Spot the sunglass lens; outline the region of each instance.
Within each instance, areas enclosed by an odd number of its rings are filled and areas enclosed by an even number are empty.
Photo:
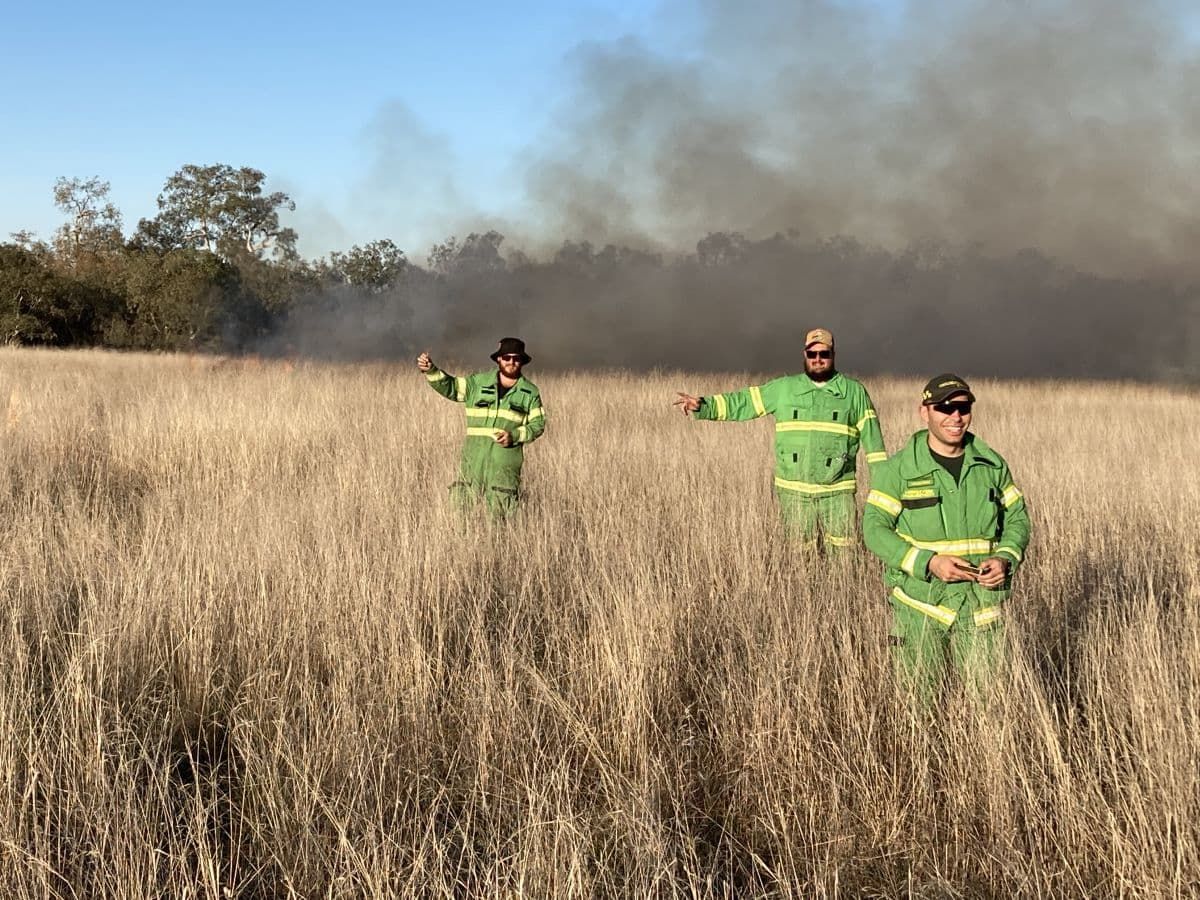
[[[942,402],[944,403],[935,404],[934,408],[940,413],[948,416],[958,412],[961,416],[971,415],[973,403],[969,402]]]

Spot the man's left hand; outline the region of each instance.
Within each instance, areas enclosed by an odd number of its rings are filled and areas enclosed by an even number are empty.
[[[496,443],[506,448],[511,447],[512,443],[511,435],[505,431],[498,431],[495,437]]]
[[[980,573],[977,577],[977,583],[984,588],[995,589],[1003,586],[1006,578],[1009,565],[1007,560],[997,557],[989,557],[979,564]]]

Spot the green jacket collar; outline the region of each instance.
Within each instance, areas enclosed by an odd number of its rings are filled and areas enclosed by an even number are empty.
[[[800,373],[795,376],[798,380],[799,392],[804,393],[825,390],[835,397],[844,397],[847,393],[847,380],[839,370],[831,379],[824,383],[816,383],[805,373]]]
[[[934,459],[928,444],[928,429],[923,429],[915,432],[901,453],[900,474],[906,479],[927,475],[942,468]],[[1001,464],[994,452],[979,438],[971,432],[967,432],[964,443],[964,471],[974,465],[985,465],[990,467],[999,468]]]

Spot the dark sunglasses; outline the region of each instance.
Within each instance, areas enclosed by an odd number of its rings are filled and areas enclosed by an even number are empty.
[[[820,350],[816,351],[806,350],[805,354],[808,359],[832,359],[834,355],[832,350]]]
[[[967,416],[971,414],[973,405],[972,401],[958,401],[956,402],[944,401],[943,402],[932,404],[932,408],[940,414],[949,416],[957,412],[962,416]]]
[[[517,354],[506,354],[497,357],[498,361],[511,362],[521,362],[521,356]]]

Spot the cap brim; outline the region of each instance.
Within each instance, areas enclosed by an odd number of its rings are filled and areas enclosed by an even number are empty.
[[[976,402],[975,394],[968,389],[952,389],[940,395],[932,397],[924,401],[924,405],[935,405],[955,396],[965,395],[971,403]]]

